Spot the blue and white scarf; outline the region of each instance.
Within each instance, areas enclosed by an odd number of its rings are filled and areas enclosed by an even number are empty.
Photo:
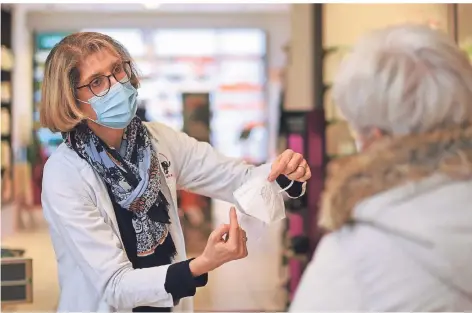
[[[146,128],[139,117],[135,117],[124,131],[122,143],[119,151],[109,147],[97,136],[91,131],[85,123],[79,124],[73,131],[62,134],[66,144],[91,165],[106,184],[115,202],[125,209],[133,213],[132,223],[136,233],[138,258],[154,253],[155,249],[164,242],[169,232],[170,219],[168,213],[168,203],[161,191],[161,184],[160,179],[161,173],[158,156],[152,145],[151,139]],[[175,255],[175,247],[172,243],[173,252]]]

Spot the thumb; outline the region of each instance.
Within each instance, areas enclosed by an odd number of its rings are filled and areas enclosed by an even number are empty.
[[[223,236],[228,233],[230,229],[230,225],[226,224],[222,224],[210,234],[210,240],[215,243],[221,241]]]

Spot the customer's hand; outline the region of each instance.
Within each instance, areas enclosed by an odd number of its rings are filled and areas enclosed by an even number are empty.
[[[300,182],[304,182],[311,178],[311,171],[304,157],[299,153],[297,153],[289,149],[287,149],[280,155],[277,158],[273,163],[271,169],[268,179],[271,182],[275,181],[279,175],[283,174],[291,180]]]
[[[235,260],[245,258],[248,254],[246,244],[247,239],[245,231],[240,228],[237,219],[236,211],[233,206],[230,211],[230,224],[224,224],[222,225],[211,233],[204,251],[201,255],[190,262],[190,270],[194,276],[199,276],[212,270],[220,266],[225,263]]]

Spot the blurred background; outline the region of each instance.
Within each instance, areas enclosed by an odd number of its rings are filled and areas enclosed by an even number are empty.
[[[269,227],[260,239],[249,241],[249,258],[230,263],[210,274],[209,284],[196,293],[195,311],[285,311],[321,235],[316,225],[316,214],[326,166],[331,159],[356,152],[350,131],[330,100],[330,86],[337,66],[359,36],[372,29],[400,23],[419,23],[449,33],[467,54],[472,54],[472,4],[165,4],[137,3],[131,4],[1,4],[1,161],[2,309],[6,311],[50,311],[55,309],[59,292],[55,257],[41,211],[40,198],[43,165],[61,142],[61,135],[40,127],[38,114],[44,65],[47,55],[55,44],[70,33],[81,31],[96,31],[108,34],[125,45],[136,61],[141,77],[138,114],[146,121],[159,121],[209,143],[223,153],[257,165],[269,161],[284,149],[289,148],[304,154],[311,166],[313,177],[304,198],[287,202],[288,219]],[[179,196],[180,213],[190,256],[198,255],[202,251],[209,233],[215,226],[227,221],[230,204],[182,192]]]

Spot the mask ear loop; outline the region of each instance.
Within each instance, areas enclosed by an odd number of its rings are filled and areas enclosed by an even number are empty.
[[[88,102],[84,101],[77,98],[76,99],[76,100],[85,104],[87,104],[92,105]]]
[[[84,101],[77,98],[76,99],[76,100],[82,103],[90,105],[92,105],[88,102]],[[88,117],[86,117],[86,119],[96,123],[99,124],[98,121],[99,120],[94,120]]]
[[[290,184],[284,188],[278,191],[278,193],[284,192],[291,188],[293,186],[294,182],[294,180],[291,180]]]

